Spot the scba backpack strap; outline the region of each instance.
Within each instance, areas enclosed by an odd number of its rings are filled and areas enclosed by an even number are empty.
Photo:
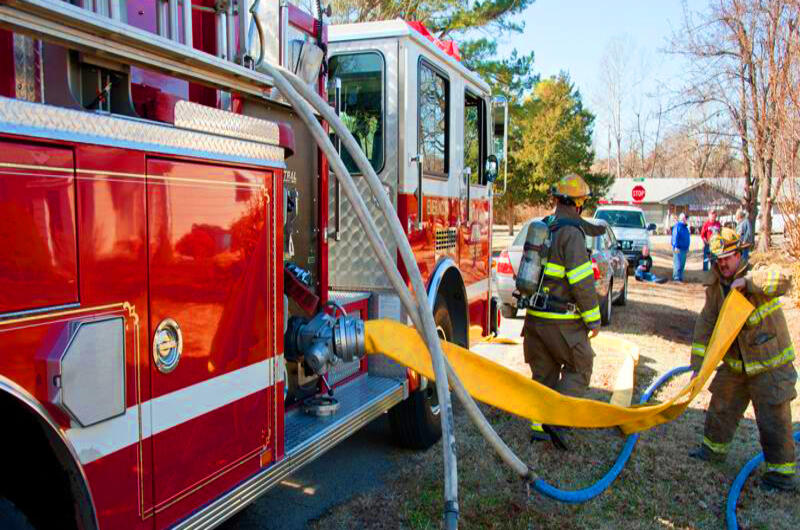
[[[545,275],[541,274],[539,278],[537,289],[533,299],[533,307],[543,311],[554,312],[562,312],[569,309],[567,300],[563,300],[547,293],[543,293],[543,286]],[[544,259],[549,262],[554,240],[554,234],[560,229],[567,226],[572,226],[578,228],[585,237],[585,232],[580,222],[576,220],[565,218],[556,219],[551,217],[544,220],[549,230],[547,248],[547,254]]]

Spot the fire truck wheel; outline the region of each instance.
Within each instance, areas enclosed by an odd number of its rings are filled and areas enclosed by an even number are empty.
[[[412,392],[407,399],[397,405],[389,411],[390,424],[395,437],[399,444],[410,449],[426,449],[438,441],[441,437],[440,408],[435,383],[426,379],[424,387]],[[440,298],[436,303],[434,314],[434,320],[440,337],[450,341],[453,336],[453,328],[446,302]]]
[[[0,497],[0,528],[12,530],[34,530],[34,528],[22,512],[10,501],[4,497]]]

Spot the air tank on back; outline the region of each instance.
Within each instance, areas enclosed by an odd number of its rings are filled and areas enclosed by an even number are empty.
[[[523,252],[516,279],[516,288],[522,296],[528,297],[533,295],[537,290],[543,267],[542,259],[546,254],[546,249],[549,233],[547,224],[539,220],[534,220],[529,224],[525,240]]]

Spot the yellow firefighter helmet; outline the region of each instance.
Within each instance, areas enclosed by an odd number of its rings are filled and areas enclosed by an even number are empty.
[[[578,207],[582,207],[584,203],[591,195],[591,190],[583,178],[576,174],[572,173],[561,178],[556,185],[552,187],[551,192],[553,196],[562,199],[570,200]]]
[[[713,235],[709,242],[710,252],[717,258],[722,258],[730,255],[748,246],[748,244],[742,243],[737,232],[731,228],[723,227],[719,233]]]

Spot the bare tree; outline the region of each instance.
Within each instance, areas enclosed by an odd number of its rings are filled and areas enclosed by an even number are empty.
[[[622,111],[628,97],[627,88],[630,78],[630,54],[632,47],[629,39],[622,37],[618,37],[609,41],[600,63],[600,85],[602,93],[598,98],[605,109],[609,130],[616,149],[616,178],[622,178],[622,161],[623,157],[622,144],[624,133]],[[611,151],[607,155],[611,158]]]
[[[759,249],[763,250],[769,247],[771,240],[772,212],[775,189],[780,189],[780,174],[774,182],[776,151],[783,108],[788,98],[792,58],[797,52],[798,15],[800,4],[797,0],[713,0],[708,11],[701,14],[691,12],[684,2],[684,26],[673,44],[673,50],[688,58],[692,66],[692,82],[686,89],[688,103],[694,105],[716,105],[726,112],[739,137],[745,182],[744,199],[752,218],[760,210],[761,220]]]
[[[789,89],[781,117],[781,124],[779,133],[776,165],[780,175],[780,185],[776,190],[775,197],[778,208],[783,217],[784,225],[784,231],[787,241],[789,254],[795,258],[800,260],[800,54],[796,53],[792,56],[788,79]],[[795,46],[799,45],[800,36],[794,34]]]
[[[637,172],[640,177],[654,177],[657,170],[661,168],[662,161],[661,152],[662,133],[665,119],[665,110],[660,91],[650,94],[646,94],[640,101],[634,113],[634,119],[633,134],[635,141],[639,166]]]

